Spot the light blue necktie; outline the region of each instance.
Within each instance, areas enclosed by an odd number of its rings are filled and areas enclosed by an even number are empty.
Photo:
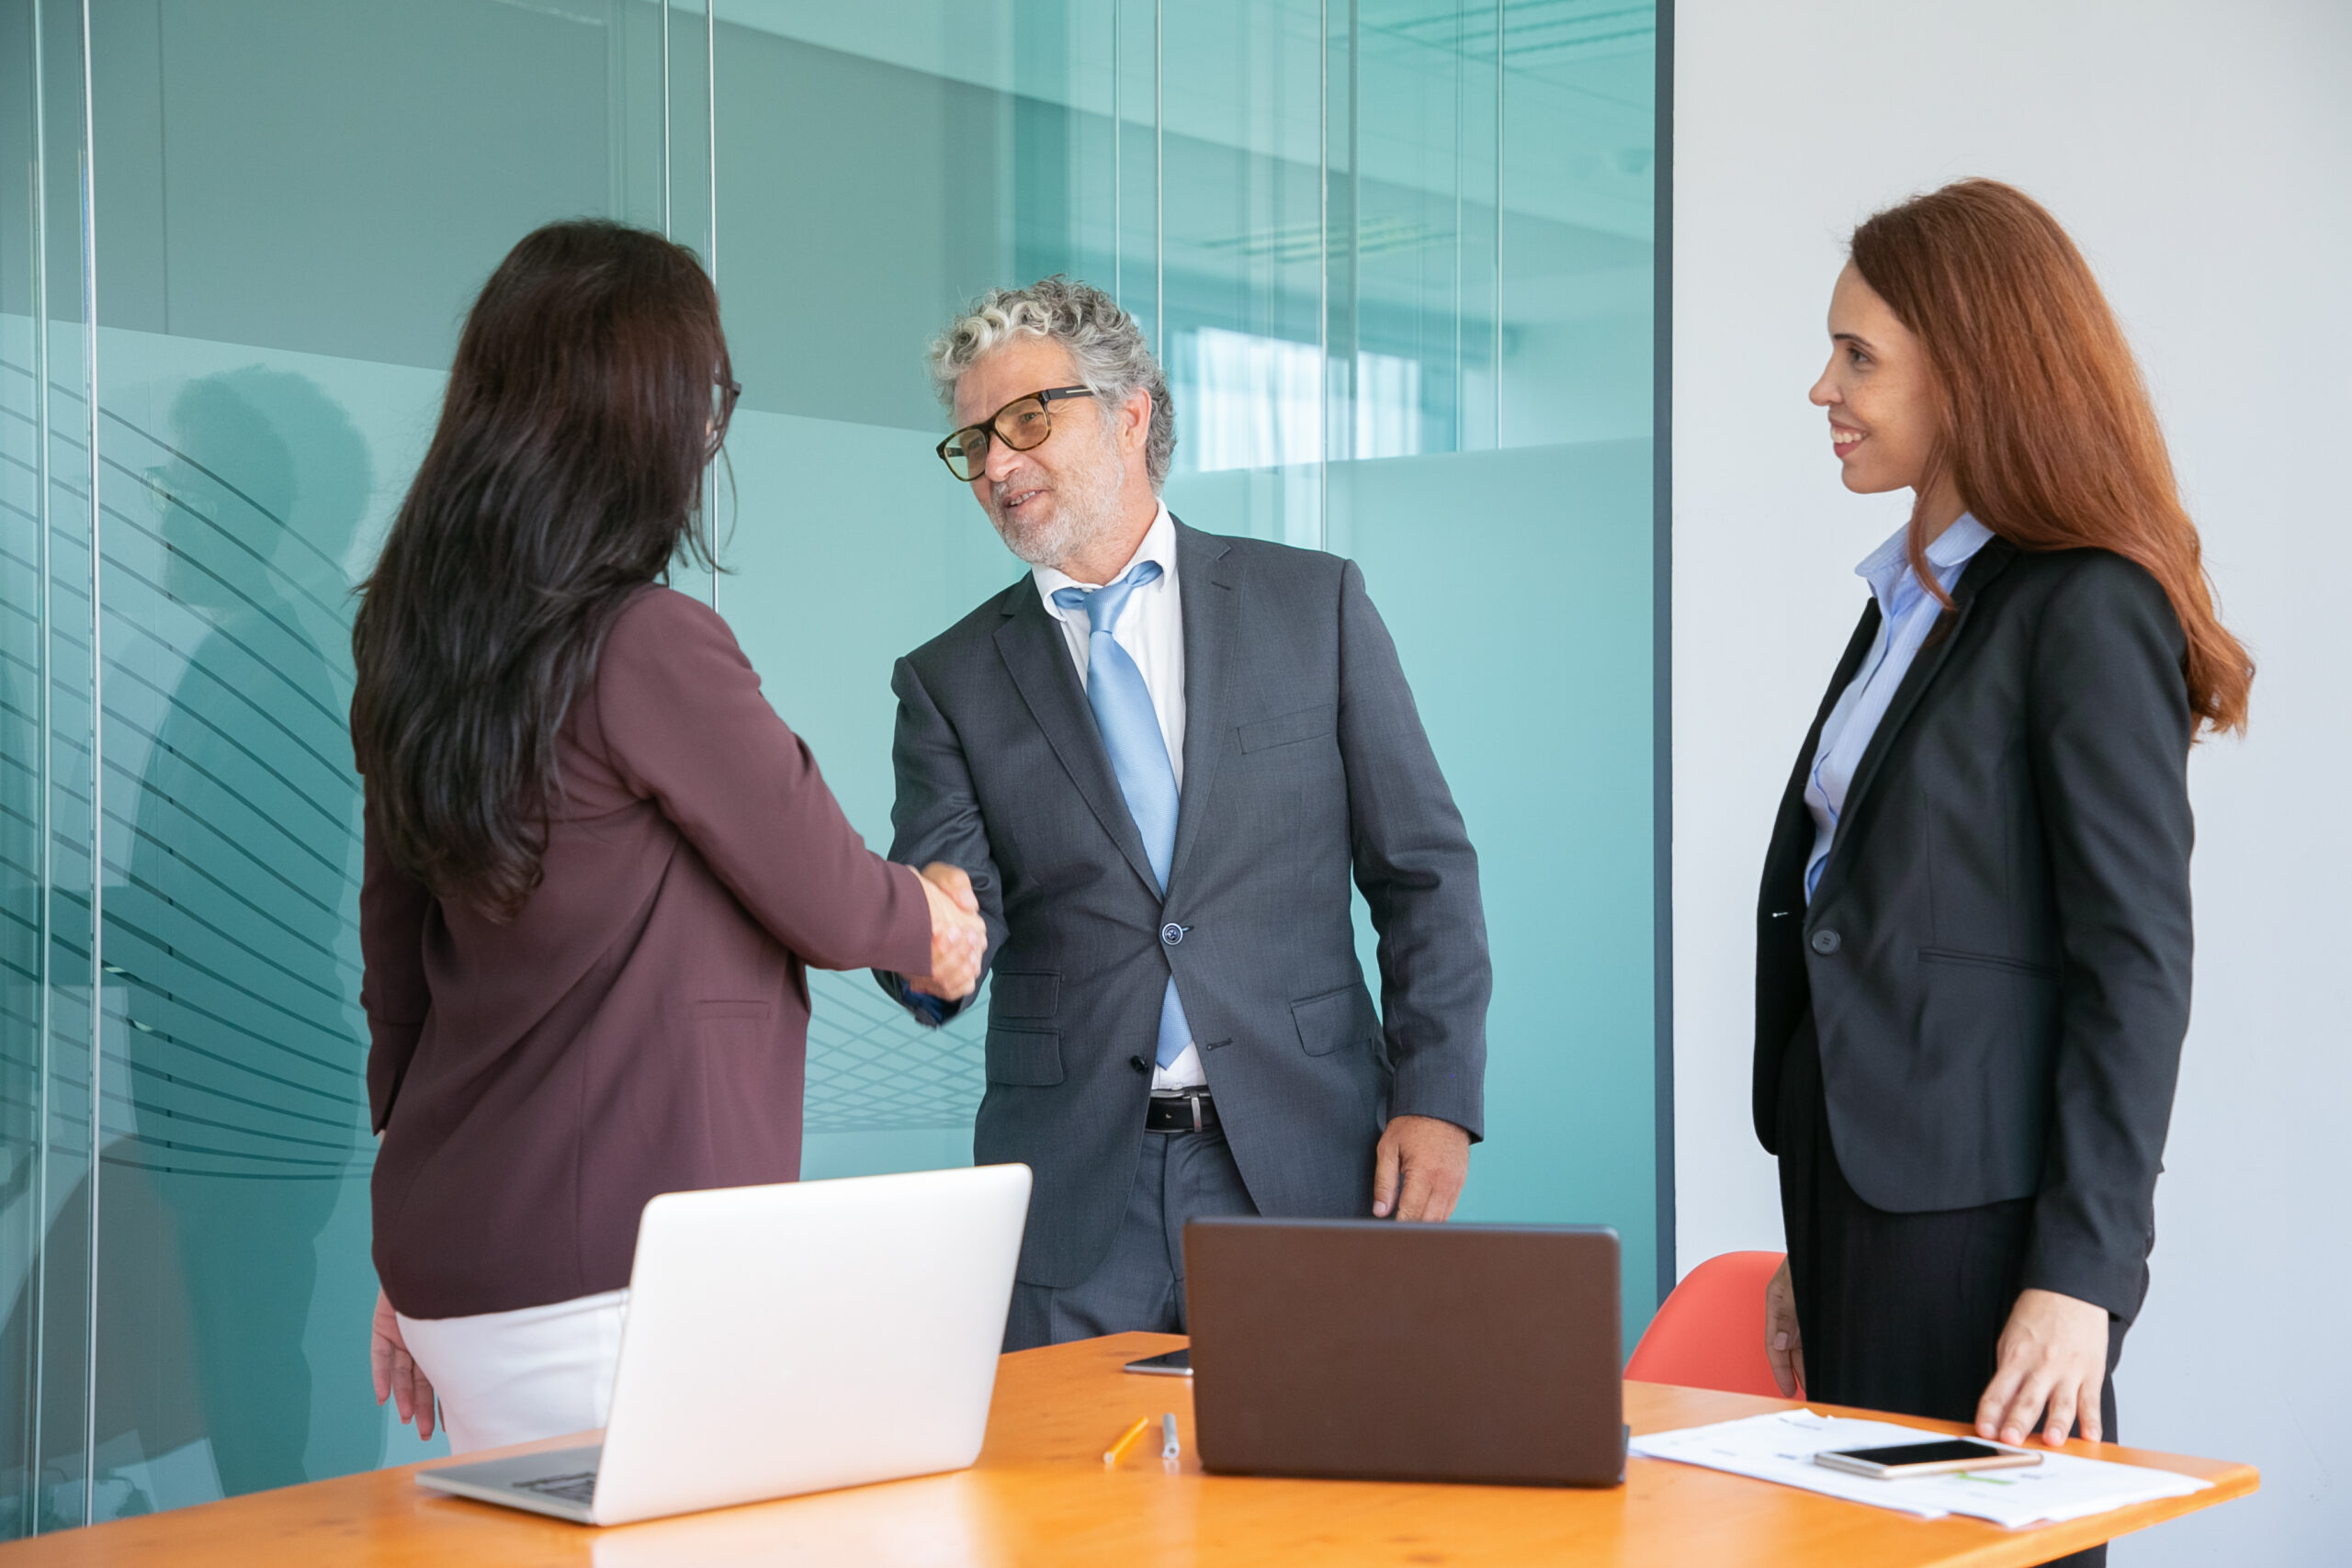
[[[1106,752],[1164,897],[1177,829],[1179,790],[1151,695],[1138,667],[1113,633],[1133,590],[1158,580],[1163,574],[1158,562],[1143,561],[1116,581],[1091,592],[1075,587],[1056,591],[1053,602],[1064,611],[1084,608],[1090,622],[1088,696]],[[1159,1066],[1170,1066],[1193,1038],[1171,976],[1163,997],[1156,1055]]]

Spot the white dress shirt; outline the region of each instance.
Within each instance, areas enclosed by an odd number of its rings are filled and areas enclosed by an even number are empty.
[[[1150,694],[1181,795],[1184,774],[1185,668],[1181,610],[1182,600],[1173,519],[1163,503],[1133,558],[1114,576],[1114,580],[1143,560],[1156,561],[1162,570],[1159,580],[1133,590],[1112,635],[1135,661]],[[1088,679],[1091,626],[1084,607],[1063,612],[1054,602],[1055,592],[1072,586],[1091,592],[1103,585],[1080,582],[1052,567],[1035,566],[1032,573],[1047,614],[1059,621],[1082,686]],[[1153,1093],[1172,1093],[1206,1085],[1197,1046],[1190,1042],[1173,1064],[1154,1069]]]

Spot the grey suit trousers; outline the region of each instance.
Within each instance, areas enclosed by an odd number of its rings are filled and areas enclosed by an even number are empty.
[[[1190,1218],[1257,1214],[1222,1130],[1196,1133],[1146,1133],[1122,1220],[1104,1260],[1080,1283],[1064,1289],[1016,1281],[1003,1345],[1008,1351],[1129,1331],[1185,1333],[1182,1227]]]

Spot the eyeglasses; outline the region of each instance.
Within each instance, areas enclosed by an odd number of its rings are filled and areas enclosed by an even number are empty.
[[[161,511],[166,514],[175,506],[187,513],[217,525],[220,520],[220,506],[216,496],[198,488],[189,468],[182,463],[147,468],[141,476]]]
[[[740,383],[732,379],[715,379],[713,384],[711,412],[708,424],[710,457],[715,457],[722,443],[742,389]]]
[[[1006,403],[985,422],[959,429],[938,445],[936,452],[957,479],[968,482],[981,477],[991,441],[1000,439],[1012,451],[1027,451],[1039,446],[1052,434],[1051,404],[1057,400],[1093,395],[1091,388],[1073,386],[1039,390]]]

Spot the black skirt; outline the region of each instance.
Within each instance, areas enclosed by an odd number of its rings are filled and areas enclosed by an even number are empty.
[[[1957,1210],[1901,1213],[1877,1210],[1861,1201],[1846,1182],[1830,1139],[1815,1027],[1808,1012],[1784,1052],[1778,1101],[1779,1171],[1785,1232],[1804,1353],[1806,1395],[1812,1399],[1935,1419],[1971,1422],[1996,1368],[1998,1339],[2019,1292],[2034,1201],[2028,1198]],[[2125,1325],[2110,1321],[2108,1375],[2100,1393],[2105,1440],[2119,1440],[2113,1376]],[[2069,1565],[2104,1563],[2104,1547],[2063,1559]]]

